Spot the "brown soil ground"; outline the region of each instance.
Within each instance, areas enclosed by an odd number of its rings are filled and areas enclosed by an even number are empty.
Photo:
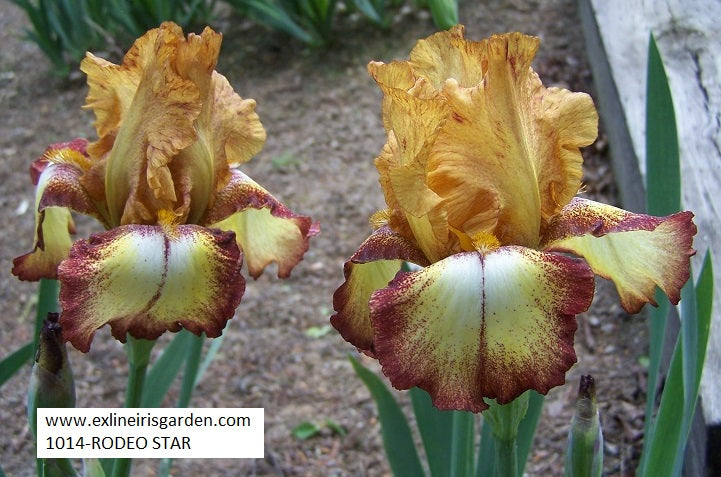
[[[222,16],[214,26],[226,35],[218,70],[227,77],[241,96],[257,99],[259,115],[268,132],[267,145],[243,170],[295,210],[321,222],[322,231],[288,281],[277,280],[272,270],[248,286],[220,354],[201,383],[191,405],[202,407],[265,407],[265,458],[256,460],[183,460],[174,462],[173,475],[289,475],[377,476],[390,474],[382,449],[376,410],[367,391],[353,373],[346,355],[355,351],[334,332],[312,339],[305,331],[328,324],[332,292],[343,282],[342,265],[371,230],[366,219],[383,204],[373,160],[385,140],[380,117],[380,93],[365,71],[368,60],[405,59],[416,40],[435,31],[427,14],[409,10],[398,15],[390,31],[382,32],[352,18],[340,18],[337,46],[314,52],[286,38],[233,17]],[[10,273],[12,258],[30,250],[33,234],[33,191],[27,172],[28,164],[51,143],[81,136],[94,138],[91,113],[80,109],[87,91],[82,79],[64,83],[48,73],[49,64],[34,45],[20,40],[27,22],[21,11],[7,1],[0,3],[0,99],[2,118],[0,125],[0,303],[0,357],[30,339],[36,284],[17,281]],[[646,352],[646,328],[642,318],[627,316],[619,306],[612,286],[599,280],[596,300],[590,311],[580,316],[577,337],[578,362],[570,371],[567,384],[550,392],[526,472],[532,476],[559,475],[579,375],[595,375],[605,434],[605,475],[631,475],[639,453],[646,374],[638,359]],[[516,30],[539,36],[543,42],[534,66],[545,83],[594,93],[574,0],[492,0],[462,2],[460,16],[470,38],[480,39],[493,33]],[[105,329],[97,333],[90,353],[69,352],[77,380],[78,407],[121,407],[127,366],[123,348]],[[26,368],[0,389],[0,463],[9,476],[34,476],[33,442],[25,418],[25,390],[30,372]],[[603,133],[595,145],[585,150],[587,195],[613,203],[615,199]],[[322,422],[328,418],[348,431],[344,437],[328,431],[304,441],[293,438],[290,430],[303,421]],[[155,461],[137,461],[133,475],[154,475]],[[95,230],[88,221],[79,220],[79,237]]]

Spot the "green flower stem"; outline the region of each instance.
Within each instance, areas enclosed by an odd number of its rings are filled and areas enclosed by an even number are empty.
[[[450,475],[454,477],[464,477],[472,475],[473,469],[474,441],[475,416],[470,412],[454,411],[452,419],[451,452]]]
[[[183,408],[188,407],[196,385],[203,347],[205,340],[205,334],[201,334],[200,336],[192,335],[187,347],[187,359],[178,403],[178,407]]]
[[[514,477],[518,476],[517,440],[515,438],[508,440],[504,440],[496,439],[495,450],[496,448],[497,474],[498,477]]]
[[[54,279],[41,278],[39,283],[38,290],[38,298],[36,310],[36,315],[34,335],[35,339],[33,349],[33,351],[37,350],[41,330],[44,322],[49,312],[59,312],[58,296],[59,292],[59,282]]]
[[[204,333],[199,336],[191,335],[190,339],[186,348],[187,356],[180,393],[178,401],[178,408],[186,408],[190,403],[198,378],[203,347],[206,337]],[[173,460],[169,458],[162,459],[158,468],[158,476],[169,476]]]
[[[127,408],[139,407],[142,397],[144,384],[151,353],[155,341],[132,338],[129,334],[127,338],[126,351],[128,356],[129,366],[128,384],[126,389],[125,406]],[[112,475],[114,477],[128,477],[132,463],[132,459],[116,459]]]
[[[129,368],[128,385],[126,390],[125,407],[129,408],[138,407],[141,401],[143,389],[151,352],[155,342],[150,340],[138,339],[128,336],[126,348],[129,362]]]
[[[493,401],[489,401],[490,408],[484,413],[485,417],[491,421],[496,453],[496,476],[501,477],[518,477],[518,448],[517,439],[519,426],[528,409],[529,397],[529,391],[509,403],[501,405]]]

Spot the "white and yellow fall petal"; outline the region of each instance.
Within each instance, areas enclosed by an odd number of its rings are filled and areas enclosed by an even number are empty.
[[[93,217],[104,223],[103,217],[80,183],[81,177],[88,166],[85,154],[85,142],[80,140],[74,142],[51,145],[40,159],[36,160],[31,167],[31,176],[36,184],[34,249],[29,253],[14,259],[13,273],[22,280],[37,280],[41,278],[56,278],[57,267],[62,260],[66,258],[72,242],[71,235],[75,231],[70,209]]]
[[[575,316],[590,307],[594,289],[593,274],[584,261],[519,247],[502,247],[484,255],[474,252],[458,253],[413,273],[400,273],[387,287],[373,293],[370,303],[374,350],[384,373],[397,389],[407,389],[417,386],[427,391],[438,408],[478,412],[487,408],[484,398],[496,399],[501,403],[509,402],[530,388],[542,393],[564,382],[565,373],[576,360],[573,341],[576,324]]]
[[[64,337],[78,349],[87,353],[95,331],[108,323],[115,338],[124,342],[128,332],[132,337],[153,340],[166,331],[178,331],[183,327],[198,335],[204,331],[208,337],[218,337],[243,296],[245,284],[240,273],[242,258],[232,232],[224,232],[193,225],[166,226],[129,225],[118,227],[74,244],[67,259],[60,264],[57,275],[61,284],[60,300],[63,311],[60,320]]]
[[[49,207],[39,212],[36,217],[37,225],[34,240],[34,247],[32,251],[14,259],[12,273],[22,280],[36,281],[42,278],[57,278],[57,266],[66,258],[72,244],[71,234],[74,230],[74,226],[70,212],[67,208],[59,207]]]
[[[550,221],[541,245],[544,249],[568,252],[581,256],[587,261],[595,273],[614,282],[625,310],[635,314],[647,303],[656,304],[654,298],[655,286],[660,287],[675,305],[680,299],[680,290],[689,277],[689,257],[693,255],[692,243],[696,230],[691,212],[682,212],[664,217],[657,217],[629,212],[612,206],[581,198],[575,198],[557,215]]]
[[[373,331],[371,326],[368,302],[373,292],[386,286],[400,269],[403,260],[423,266],[429,263],[421,251],[409,241],[393,231],[386,225],[375,231],[359,248],[344,266],[345,282],[334,292],[333,301],[335,313],[330,319],[331,323],[340,333],[344,339],[368,354],[373,354]]]
[[[302,259],[309,246],[309,238],[319,232],[318,224],[313,222],[310,217],[296,215],[267,191],[239,170],[231,170],[231,177],[226,187],[218,193],[213,207],[200,222],[207,226],[235,232],[236,239],[244,254],[250,275],[257,279],[268,264],[275,262],[278,266],[278,277],[283,278],[289,277],[291,271]]]

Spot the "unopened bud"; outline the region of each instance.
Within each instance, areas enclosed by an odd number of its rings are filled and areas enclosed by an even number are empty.
[[[576,410],[573,417],[569,434],[567,451],[565,463],[565,477],[584,477],[589,476],[594,477],[602,475],[603,461],[603,438],[595,392],[595,386],[594,379],[589,374],[581,377],[576,405]]]
[[[28,417],[34,434],[36,430],[36,412],[38,408],[66,408],[75,406],[75,389],[73,376],[62,335],[57,313],[49,313],[40,333],[39,342],[31,375],[28,393]]]

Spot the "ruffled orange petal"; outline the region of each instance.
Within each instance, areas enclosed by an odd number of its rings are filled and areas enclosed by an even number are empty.
[[[217,137],[224,138],[217,143],[223,146],[218,148],[218,155],[224,158],[230,166],[234,167],[248,161],[262,149],[266,139],[266,133],[255,111],[256,102],[252,99],[243,99],[234,92],[227,79],[218,73],[214,73],[213,81],[216,86],[213,101],[217,113],[212,116],[213,120],[210,126]]]
[[[450,225],[470,236],[483,232],[494,233],[503,244],[516,244],[535,248],[538,244],[541,221],[556,212],[572,198],[580,187],[582,174],[579,147],[590,144],[596,136],[597,116],[591,100],[586,94],[544,88],[530,66],[538,46],[538,39],[518,34],[496,35],[486,41],[483,53],[476,61],[485,65],[483,81],[472,87],[465,87],[453,78],[443,84],[443,93],[451,110],[450,118],[440,132],[428,164],[428,186],[447,201]],[[490,220],[477,220],[494,207],[498,208],[496,225]]]
[[[105,192],[112,224],[153,223],[157,220],[156,211],[176,208],[178,195],[169,164],[175,155],[195,140],[193,124],[201,109],[198,87],[191,81],[180,76],[174,67],[174,61],[180,44],[185,41],[180,27],[171,23],[165,23],[138,39],[119,66],[88,54],[80,68],[87,73],[90,89],[86,106],[96,112],[96,124],[99,140],[89,148],[90,154],[97,157],[107,152],[103,165],[105,172]]]
[[[448,30],[437,33],[425,39],[418,41],[410,54],[410,63],[416,75],[426,78],[436,91],[440,91],[447,79],[452,78],[465,87],[471,87],[480,83],[485,73],[485,67],[483,62],[478,60],[483,56],[485,46],[483,42],[468,41],[464,39],[465,28],[461,25],[456,25]]]
[[[230,168],[248,160],[262,149],[266,138],[266,133],[255,111],[256,102],[251,99],[243,99],[235,93],[225,77],[215,72],[212,78],[210,97],[204,100],[203,109],[195,124],[198,140],[181,152],[177,159],[181,171],[178,175],[191,181],[191,205],[187,222],[197,223],[208,208],[213,207],[216,193],[226,185],[230,177]]]
[[[296,215],[248,176],[237,170],[231,170],[231,178],[226,187],[219,192],[213,207],[200,222],[210,227],[235,231],[236,240],[243,251],[250,275],[257,278],[269,264],[274,262],[278,264],[278,277],[283,278],[289,277],[291,271],[301,260],[309,245],[309,239],[319,231],[318,224],[313,222],[310,217]]]
[[[388,184],[384,189],[389,188],[399,207],[409,214],[420,217],[439,204],[441,199],[427,187],[425,178],[428,155],[447,112],[443,101],[422,100],[401,92],[394,91],[387,96],[383,108],[388,135],[389,154],[379,156],[376,161],[381,177],[381,184]]]
[[[175,69],[181,78],[191,81],[198,90],[199,99],[202,106],[198,116],[194,122],[196,140],[186,148],[180,151],[169,166],[176,190],[176,198],[175,211],[182,223],[196,223],[211,202],[219,183],[227,181],[228,167],[222,157],[216,157],[217,146],[213,142],[213,131],[208,126],[214,114],[220,114],[215,110],[213,98],[215,86],[212,80],[222,41],[222,35],[206,27],[200,35],[190,33],[185,41],[179,42],[173,59]]]
[[[659,286],[675,305],[680,299],[680,290],[690,276],[690,258],[695,252],[692,248],[693,237],[697,230],[692,220],[692,212],[682,212],[664,217],[657,217],[633,213],[608,205],[576,197],[549,223],[542,245],[543,249],[570,252],[583,257],[597,274],[614,282],[625,310],[636,314],[646,302],[656,305],[654,298],[655,287]]]
[[[214,71],[219,53],[222,36],[206,27],[201,36],[190,34],[185,45],[179,49],[177,63],[180,76],[191,79],[199,89],[202,108],[194,124],[198,139],[181,152],[175,161],[179,170],[177,176],[188,181],[191,201],[187,223],[197,223],[208,208],[213,206],[214,196],[229,180],[229,168],[247,161],[261,150],[266,138],[266,133],[255,111],[256,102],[251,99],[243,99],[235,93],[225,77]]]
[[[61,285],[60,299],[63,310],[60,320],[64,337],[78,349],[87,353],[96,330],[106,324],[110,325],[114,338],[124,342],[128,333],[136,338],[155,339],[165,331],[177,331],[183,327],[198,335],[204,331],[210,338],[219,336],[227,321],[231,319],[244,291],[244,281],[240,273],[242,257],[232,234],[192,225],[168,226],[129,225],[118,227],[74,244],[67,259],[60,264],[58,275]]]
[[[368,354],[373,354],[373,333],[370,320],[370,311],[368,303],[372,293],[377,290],[386,287],[399,270],[403,261],[411,262],[423,266],[429,263],[421,251],[405,238],[394,232],[387,226],[383,226],[366,239],[353,256],[344,265],[345,282],[334,292],[333,301],[335,313],[330,319],[331,323],[340,333],[344,339]]]
[[[542,393],[564,382],[566,372],[575,361],[573,337],[576,327],[575,315],[586,310],[592,301],[594,287],[593,274],[583,261],[520,247],[503,247],[485,255],[473,252],[456,254],[414,273],[401,273],[385,288],[373,293],[370,304],[374,349],[384,373],[397,389],[407,389],[417,386],[427,391],[437,408],[478,411],[488,408],[483,398],[495,398],[501,403],[509,402],[530,388]]]
[[[429,259],[435,261],[447,255],[453,238],[448,231],[445,218],[446,212],[440,197],[426,185],[426,172],[428,155],[446,114],[445,104],[440,100],[423,100],[397,89],[389,89],[385,98],[383,109],[385,126],[388,132],[388,142],[375,162],[380,175],[380,182],[388,205],[394,219],[391,224],[399,232],[412,234],[406,237],[414,240]]]
[[[383,108],[384,125],[389,132],[388,143],[377,162],[387,202],[392,210],[399,202],[413,215],[412,207],[428,208],[431,199],[443,201],[447,224],[433,224],[437,230],[441,225],[469,236],[492,232],[502,243],[537,247],[542,223],[561,209],[578,191],[582,179],[580,147],[591,143],[597,134],[597,115],[589,95],[553,88],[545,89],[530,65],[538,46],[538,39],[515,33],[495,36],[479,42],[465,40],[463,26],[458,26],[417,42],[407,62],[370,63],[368,69],[384,93]],[[416,107],[409,96],[419,104],[441,103],[442,108]],[[397,150],[402,152],[393,169],[386,159],[398,155]],[[417,184],[414,190],[406,184]]]

